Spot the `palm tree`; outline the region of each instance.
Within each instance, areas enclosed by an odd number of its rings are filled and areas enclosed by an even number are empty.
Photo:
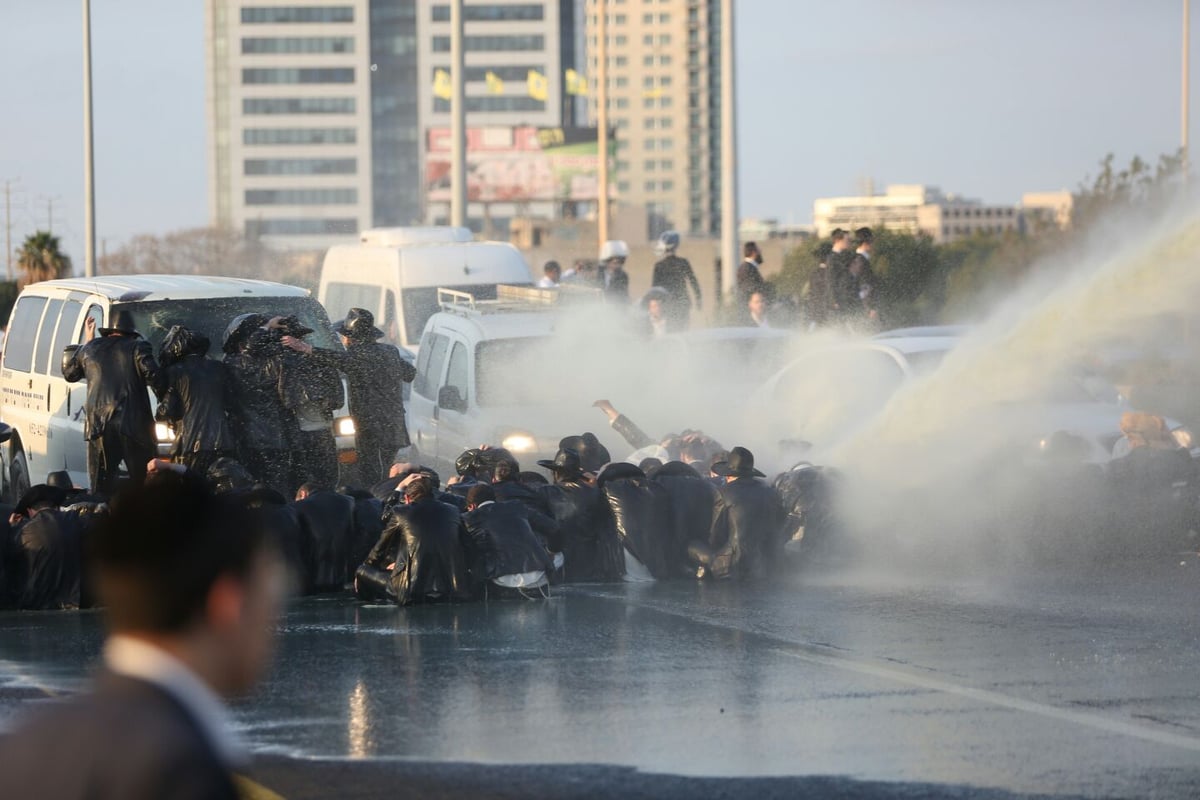
[[[18,268],[23,274],[22,284],[27,285],[36,282],[68,276],[72,273],[71,259],[59,250],[59,238],[46,231],[39,231],[27,237],[18,255]]]

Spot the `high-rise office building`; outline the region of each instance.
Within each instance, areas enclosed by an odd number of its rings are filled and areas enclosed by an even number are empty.
[[[718,236],[721,229],[720,0],[605,0],[607,22],[608,126],[615,130],[616,155],[611,176],[617,201],[646,208],[647,234],[651,239],[665,229],[675,229],[692,236]],[[585,0],[587,71],[593,79],[597,74],[597,0]]]
[[[209,0],[206,8],[210,197],[211,218],[215,224],[234,227],[273,246],[290,249],[319,249],[373,225],[411,223],[420,217],[416,0]]]
[[[464,3],[464,42],[466,117],[473,151],[519,154],[522,140],[520,129],[556,127],[572,123],[572,99],[565,94],[564,70],[576,68],[576,0],[542,0],[538,2],[469,2]],[[437,74],[450,75],[450,5],[444,0],[418,0],[420,83],[420,115],[426,136],[425,145],[436,148],[445,142],[437,137],[451,126],[450,100],[438,95],[435,85]],[[556,215],[554,202],[469,202],[467,211],[468,223],[476,230],[486,228],[493,233],[504,233],[509,219],[516,215],[550,218]],[[449,217],[448,202],[430,201],[425,212],[428,221],[445,223]],[[516,157],[513,165],[524,163]]]

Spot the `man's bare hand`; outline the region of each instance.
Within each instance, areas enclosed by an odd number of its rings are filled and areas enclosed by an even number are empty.
[[[314,348],[311,344],[291,336],[283,336],[281,342],[284,346],[295,351],[307,354],[311,354]]]
[[[97,322],[96,318],[92,316],[88,316],[85,321],[84,326],[84,331],[87,339],[90,340],[95,337]]]
[[[282,323],[285,317],[281,316],[277,316],[272,318],[268,321],[264,327],[268,329],[277,329],[282,327]]]

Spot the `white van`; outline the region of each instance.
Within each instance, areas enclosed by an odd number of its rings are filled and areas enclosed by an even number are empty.
[[[228,323],[238,315],[251,312],[297,317],[315,331],[307,339],[319,347],[341,348],[323,308],[302,288],[258,280],[180,275],[136,275],[47,281],[29,285],[19,295],[10,317],[0,363],[0,419],[14,431],[4,450],[6,469],[0,471],[7,497],[15,498],[52,471],[67,469],[76,485],[88,485],[87,461],[83,414],[86,383],[66,383],[61,372],[64,347],[83,342],[85,319],[95,317],[97,329],[113,322],[121,310],[131,311],[138,331],[152,344],[155,354],[170,327],[179,323],[207,336],[212,343],[210,357],[221,358],[221,343]],[[352,425],[346,417],[334,421],[338,438],[339,450],[353,448]],[[156,427],[162,452],[174,435],[161,423]]]
[[[416,351],[427,319],[438,310],[437,289],[441,287],[467,292],[479,299],[495,298],[498,284],[527,285],[534,283],[527,263],[516,248],[505,242],[474,242],[468,228],[430,227],[422,228],[384,228],[362,231],[359,244],[334,246],[325,255],[317,296],[332,318],[342,318],[351,307],[364,308],[372,312],[389,343]]]

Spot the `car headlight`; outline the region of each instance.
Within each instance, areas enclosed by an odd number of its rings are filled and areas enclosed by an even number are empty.
[[[512,453],[526,453],[534,451],[536,445],[536,441],[534,437],[526,433],[512,433],[505,437],[501,443],[502,447]]]
[[[155,424],[155,432],[156,440],[160,443],[170,443],[174,441],[176,437],[175,433],[169,425],[165,423],[159,422]]]
[[[1195,439],[1190,430],[1184,427],[1180,427],[1175,429],[1171,432],[1174,439],[1181,448],[1190,450],[1193,446]]]
[[[356,434],[356,427],[353,417],[340,417],[334,421],[334,427],[335,435],[342,436],[352,436]]]

